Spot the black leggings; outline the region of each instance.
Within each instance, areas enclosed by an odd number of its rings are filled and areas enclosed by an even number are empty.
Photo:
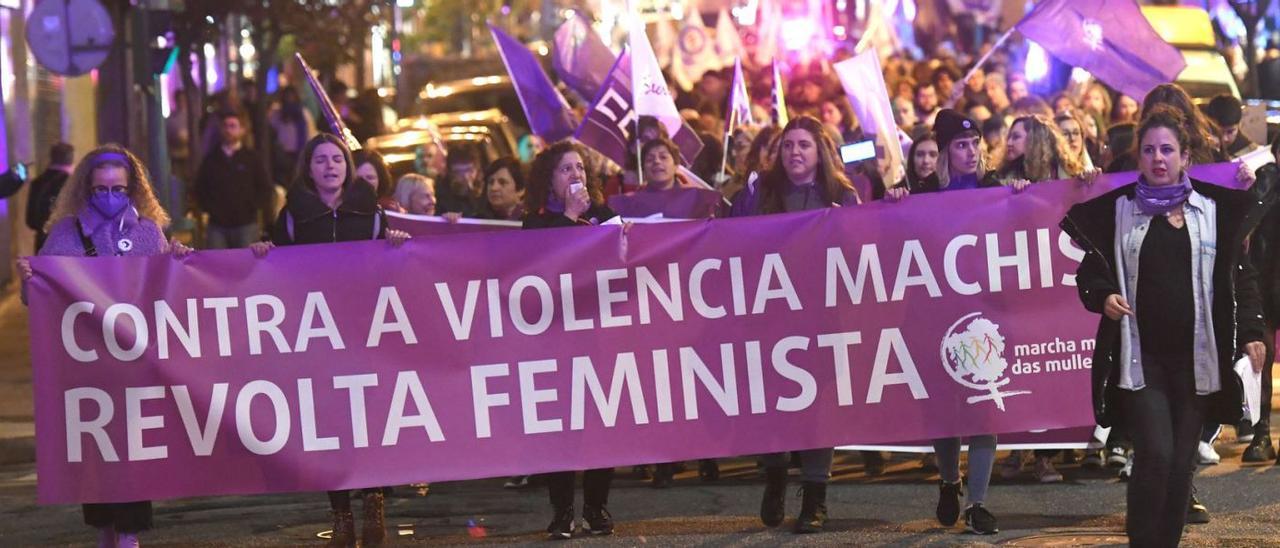
[[[1142,359],[1146,387],[1136,391],[1123,391],[1122,411],[1132,440],[1135,458],[1133,472],[1127,488],[1127,516],[1126,529],[1132,546],[1176,547],[1183,531],[1191,493],[1192,478],[1195,471],[1195,455],[1205,417],[1205,397],[1197,396],[1194,378],[1194,367],[1189,356],[1174,358],[1144,355]]]
[[[86,524],[95,527],[112,527],[116,531],[122,533],[138,533],[152,528],[152,504],[149,500],[140,502],[83,504],[82,508]]]
[[[584,508],[599,508],[607,505],[609,492],[614,472],[612,468],[587,470],[583,472],[583,498]],[[551,473],[544,475],[549,489],[550,503],[557,509],[568,508],[574,505],[574,489],[576,472],[569,471]]]

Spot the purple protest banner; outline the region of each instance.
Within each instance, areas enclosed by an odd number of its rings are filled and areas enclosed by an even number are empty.
[[[1122,93],[1140,100],[1155,86],[1173,81],[1187,65],[1178,49],[1164,41],[1147,20],[1135,0],[1050,0],[1040,3],[1015,26],[1023,35],[1037,43],[1054,56],[1069,64],[1083,68]]]
[[[1070,181],[1036,184],[1018,195],[1002,187],[912,196],[903,201],[781,215],[691,222],[480,233],[411,240],[396,249],[383,242],[290,246],[257,260],[247,250],[201,251],[180,261],[169,257],[33,258],[29,287],[40,499],[42,503],[105,502],[224,494],[331,490],[685,460],[819,447],[1088,426],[1092,424],[1088,380],[1096,317],[1080,308],[1072,275],[1082,254],[1056,226],[1068,206],[1126,180],[1110,176],[1089,187]]]
[[[520,229],[522,223],[518,221],[492,220],[461,218],[452,223],[443,217],[435,216],[416,215],[387,212],[388,224],[390,228],[404,231],[415,237],[459,234],[479,232],[509,231]]]
[[[631,55],[629,50],[623,52],[617,59],[575,133],[575,137],[584,144],[593,148],[620,166],[627,166],[629,161],[634,161],[637,151],[632,146],[630,135],[638,118],[633,107],[631,73]],[[680,150],[683,164],[688,165],[694,161],[703,148],[703,142],[686,123],[671,138]]]
[[[720,210],[723,198],[719,192],[705,188],[689,187],[687,188],[675,188],[664,191],[652,191],[644,189],[635,192],[609,197],[608,204],[611,210],[624,217],[645,217],[660,213],[664,218],[683,219],[702,219],[714,217]]]

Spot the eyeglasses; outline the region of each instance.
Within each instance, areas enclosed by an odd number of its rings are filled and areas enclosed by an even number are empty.
[[[119,194],[127,194],[130,189],[126,186],[122,186],[118,185],[109,187],[103,186],[93,186],[91,189],[93,193],[98,194],[114,193]]]

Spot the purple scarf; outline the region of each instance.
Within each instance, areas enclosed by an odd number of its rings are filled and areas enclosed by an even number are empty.
[[[1189,178],[1184,170],[1179,182],[1174,184],[1157,186],[1148,184],[1143,176],[1139,176],[1136,189],[1136,205],[1141,212],[1149,216],[1164,215],[1181,206],[1187,199],[1192,191],[1192,186]]]

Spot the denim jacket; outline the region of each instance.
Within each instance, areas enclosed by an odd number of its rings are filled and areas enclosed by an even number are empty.
[[[1184,213],[1191,244],[1193,301],[1195,316],[1193,324],[1193,359],[1197,394],[1205,395],[1221,390],[1221,381],[1218,369],[1218,353],[1215,340],[1211,307],[1214,289],[1211,283],[1217,252],[1217,207],[1213,200],[1193,191],[1184,205]],[[1115,210],[1116,220],[1115,256],[1121,258],[1116,266],[1121,297],[1136,306],[1139,274],[1139,257],[1145,237],[1153,217],[1142,212],[1130,196],[1117,197]],[[1128,390],[1141,390],[1145,385],[1141,361],[1141,347],[1136,316],[1125,316],[1121,320],[1120,375],[1117,387]]]

